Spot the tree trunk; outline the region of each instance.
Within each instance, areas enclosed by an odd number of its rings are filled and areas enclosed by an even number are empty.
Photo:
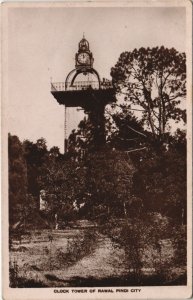
[[[159,96],[159,131],[160,141],[163,141],[163,137],[165,132],[165,104],[163,96],[163,90],[162,77],[161,80],[160,86],[158,90]]]
[[[155,130],[154,124],[152,119],[151,106],[152,101],[151,96],[151,92],[147,90],[148,89],[144,86],[143,90],[145,99],[147,101],[148,107],[148,116],[149,124],[151,128],[153,135],[154,139],[156,135]]]

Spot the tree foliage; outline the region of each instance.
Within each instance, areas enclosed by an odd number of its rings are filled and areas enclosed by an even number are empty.
[[[23,157],[23,151],[22,144],[19,140],[17,136],[13,136],[9,133],[8,139],[8,143],[9,165],[9,220],[11,224],[12,224],[19,220],[21,217],[23,215],[26,203],[27,187],[27,170],[26,163]]]
[[[138,198],[132,194],[132,180],[133,174],[135,169],[132,162],[126,153],[120,151],[112,150],[106,146],[100,153],[92,153],[86,158],[87,174],[88,177],[87,182],[88,192],[90,196],[88,203],[90,210],[94,217],[98,217],[103,216],[103,219],[110,219],[113,217],[125,217],[131,215],[131,211],[133,210],[134,206],[141,205]]]
[[[180,139],[180,135],[178,131],[178,140],[175,138],[171,138],[169,148],[158,152],[151,148],[151,155],[149,154],[145,157],[143,157],[134,175],[134,188],[136,195],[142,197],[146,211],[156,211],[162,213],[162,214],[172,218],[179,223],[184,224],[186,221],[186,208],[187,196],[186,191],[187,187],[186,183],[187,179],[186,172],[186,151],[184,150],[186,147],[186,141],[182,132]]]
[[[45,162],[42,167],[41,173],[38,177],[38,183],[41,190],[45,190],[47,195],[47,200],[52,211],[52,213],[56,213],[63,218],[70,218],[70,213],[73,218],[74,211],[75,205],[79,206],[84,200],[83,199],[84,197],[86,184],[85,183],[85,173],[86,171],[84,165],[80,162],[78,162],[73,159],[68,158],[58,159],[58,157],[54,157],[50,156]]]
[[[47,158],[48,154],[46,143],[46,140],[43,138],[39,138],[36,143],[34,143],[28,140],[24,140],[23,144],[24,158],[26,160],[27,166],[27,170],[28,188],[28,192],[38,199],[39,196],[39,192],[40,190],[39,185],[37,179],[38,177],[41,173],[41,168],[43,164]]]
[[[68,150],[70,153],[70,155],[76,157],[76,156],[81,157],[90,151],[94,148],[92,132],[92,126],[89,120],[89,119],[84,118],[79,124],[77,130],[72,130],[72,131],[68,139]]]
[[[186,96],[186,58],[184,53],[177,52],[174,48],[168,49],[162,46],[162,47],[134,49],[132,52],[123,52],[120,56],[118,61],[115,66],[111,70],[113,81],[117,89],[117,93],[122,93],[125,97],[125,102],[123,107],[127,106],[127,109],[135,108],[139,108],[141,115],[141,119],[146,126],[150,129],[154,137],[160,140],[164,138],[165,132],[169,131],[169,124],[172,119],[177,123],[181,120],[185,121],[185,110],[179,106]]]
[[[132,113],[127,111],[127,113],[124,109],[120,112],[112,111],[111,112],[110,116],[108,116],[107,125],[108,130],[107,139],[107,143],[113,148],[123,151],[130,150],[138,148],[147,144],[148,133],[144,130],[143,126],[142,121],[138,120]]]

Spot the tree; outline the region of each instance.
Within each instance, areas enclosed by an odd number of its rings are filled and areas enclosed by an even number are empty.
[[[12,225],[19,220],[24,214],[25,209],[27,204],[26,200],[27,186],[27,172],[26,163],[23,156],[23,151],[22,144],[17,136],[12,136],[10,133],[8,137],[9,171],[9,220]]]
[[[186,187],[186,155],[183,151],[182,145],[176,146],[171,142],[169,149],[161,152],[159,154],[155,151],[151,151],[151,156],[145,158],[138,166],[133,178],[134,184],[134,194],[142,199],[143,201],[146,212],[158,212],[166,216],[170,217],[178,223],[182,224],[186,224],[186,211],[187,209],[186,204],[187,200]],[[179,141],[180,145],[181,141]]]
[[[79,124],[77,130],[72,130],[72,131],[68,139],[68,150],[72,156],[77,156],[82,158],[85,154],[89,152],[94,150],[96,147],[94,139],[94,127],[89,118],[84,118]]]
[[[54,158],[58,158],[61,154],[60,153],[59,147],[55,146],[51,147],[53,148],[50,148],[49,152],[49,156]]]
[[[28,140],[24,140],[23,145],[24,157],[26,161],[27,165],[27,169],[28,189],[28,193],[31,194],[37,198],[39,197],[39,192],[40,190],[38,182],[38,177],[41,173],[41,169],[44,162],[46,161],[48,154],[46,143],[46,140],[43,138],[39,138],[36,143],[34,143]]]
[[[90,199],[87,200],[88,211],[90,211],[92,217],[98,217],[102,216],[104,220],[109,219],[113,217],[126,217],[131,214],[133,207],[138,200],[138,198],[133,196],[131,191],[133,183],[132,184],[132,179],[134,171],[134,167],[130,159],[126,153],[120,151],[112,150],[108,147],[104,147],[104,149],[99,152],[95,153],[90,153],[87,157],[85,163],[87,170],[87,179],[86,184],[87,192],[90,196]]]
[[[127,150],[139,148],[143,145],[145,145],[147,141],[147,134],[144,130],[142,122],[140,121],[130,112],[125,113],[124,111],[118,112],[113,110],[109,113],[108,112],[107,126],[106,126],[108,130],[107,133],[107,143],[111,145],[112,148],[115,148],[121,150]]]
[[[165,133],[169,131],[169,127],[171,120],[178,122],[182,119],[185,123],[185,110],[179,107],[186,95],[186,58],[185,53],[179,53],[174,48],[168,49],[162,46],[162,47],[134,49],[132,52],[125,52],[121,54],[119,59],[115,66],[111,70],[112,78],[118,94],[123,94],[125,98],[122,108],[133,109],[138,110],[143,122],[152,133],[155,140],[163,141]]]
[[[63,159],[55,159],[49,156],[43,164],[41,169],[41,173],[38,178],[38,183],[41,190],[46,190],[47,200],[49,202],[50,210],[51,214],[57,213],[60,219],[64,218],[65,219],[73,218],[75,205],[79,206],[80,203],[84,202],[84,196],[86,184],[85,183],[85,176],[86,170],[82,162],[78,162],[73,159],[63,157]]]

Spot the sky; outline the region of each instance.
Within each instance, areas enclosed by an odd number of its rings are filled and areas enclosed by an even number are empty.
[[[53,7],[51,8],[10,8],[8,16],[8,100],[6,104],[8,111],[8,128],[11,135],[16,134],[21,140],[28,139],[34,142],[42,136],[46,139],[48,147],[57,146],[63,151],[64,129],[64,108],[58,104],[50,92],[50,81],[57,82],[65,81],[66,76],[75,66],[75,54],[78,49],[78,44],[84,34],[90,45],[90,49],[94,57],[94,68],[99,72],[100,76],[110,79],[110,70],[115,64],[123,51],[131,51],[135,48],[161,46],[174,47],[181,52],[185,52],[186,40],[185,23],[186,19],[185,8],[179,7],[148,7],[106,8],[94,7],[77,8]],[[74,128],[83,116],[83,111],[67,110],[67,127],[68,133]]]

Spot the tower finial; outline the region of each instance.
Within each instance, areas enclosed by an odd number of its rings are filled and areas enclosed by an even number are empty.
[[[83,31],[83,38],[85,38],[85,33]]]

